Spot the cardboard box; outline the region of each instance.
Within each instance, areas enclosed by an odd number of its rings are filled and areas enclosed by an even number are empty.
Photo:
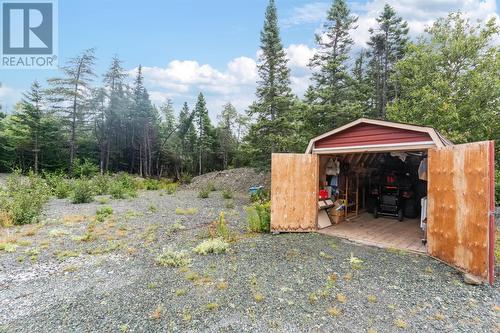
[[[338,224],[345,220],[345,219],[344,215],[330,215],[331,222],[334,224]]]

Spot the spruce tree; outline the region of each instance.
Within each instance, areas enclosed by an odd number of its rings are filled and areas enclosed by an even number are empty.
[[[219,116],[219,123],[217,129],[217,133],[218,143],[220,148],[219,153],[222,158],[222,168],[227,169],[230,161],[231,155],[233,155],[237,147],[237,143],[236,138],[234,134],[234,128],[238,117],[238,113],[235,107],[231,103],[227,103],[224,107],[223,110]]]
[[[214,134],[212,125],[209,117],[205,99],[201,92],[198,96],[197,102],[195,108],[195,121],[197,133],[197,142],[198,164],[198,174],[201,175],[205,171],[206,167],[204,167],[203,161],[207,161],[210,156],[210,149],[214,141],[213,138]]]
[[[70,60],[62,69],[64,76],[59,78],[52,78],[48,80],[51,87],[48,91],[54,104],[54,108],[63,112],[65,116],[69,129],[69,172],[72,173],[72,166],[76,156],[78,133],[81,124],[83,124],[88,116],[87,102],[89,98],[90,87],[90,83],[95,76],[94,69],[95,58],[94,49],[88,49]]]
[[[395,11],[390,5],[386,4],[383,11],[377,19],[377,25],[376,29],[370,28],[371,37],[368,43],[371,49],[372,61],[371,59],[372,72],[375,90],[376,110],[379,118],[385,118],[387,105],[390,102],[398,95],[398,83],[390,78],[394,70],[394,66],[399,60],[403,58],[409,40],[408,35],[409,28],[407,22],[397,15]]]
[[[40,84],[34,80],[29,91],[23,94],[23,98],[19,106],[19,110],[12,119],[15,126],[12,127],[13,132],[25,137],[29,148],[33,155],[33,164],[34,172],[38,173],[39,169],[39,155],[41,143],[42,129],[42,123],[44,116],[44,111],[41,109],[44,102]]]
[[[197,155],[195,149],[196,149],[197,137],[196,130],[193,121],[196,113],[190,111],[188,104],[185,102],[179,114],[179,124],[178,135],[180,139],[181,143],[181,159],[182,163],[181,168],[181,173],[188,173],[192,174],[196,171],[195,162]]]
[[[286,138],[288,134],[289,121],[288,117],[292,104],[292,97],[290,86],[290,71],[287,65],[288,61],[281,41],[278,23],[277,11],[274,0],[270,0],[266,10],[264,26],[261,32],[261,52],[258,65],[259,78],[256,94],[257,99],[247,113],[257,121],[251,127],[247,142],[256,155],[254,160],[259,163],[269,164],[271,153],[286,151]]]
[[[356,28],[357,17],[352,15],[345,0],[334,0],[328,12],[327,20],[323,27],[323,31],[315,36],[318,50],[311,60],[310,66],[313,71],[312,81],[313,85],[306,94],[308,102],[312,105],[308,117],[308,125],[314,135],[335,127],[350,120],[352,117],[345,105],[348,96],[346,91],[352,83],[347,63],[350,49],[353,43],[350,33],[351,30]]]
[[[118,150],[119,146],[121,130],[121,124],[124,120],[125,112],[128,103],[124,88],[127,75],[121,64],[121,60],[115,55],[107,72],[105,73],[103,81],[107,92],[108,100],[107,106],[104,111],[102,122],[103,135],[102,144],[100,145],[101,159],[101,169],[103,173],[110,169],[111,159],[113,150]]]

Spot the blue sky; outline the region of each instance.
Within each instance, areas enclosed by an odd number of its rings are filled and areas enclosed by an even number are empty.
[[[138,64],[143,64],[147,87],[155,103],[160,104],[168,98],[172,98],[178,110],[184,100],[192,104],[198,92],[202,91],[206,94],[210,112],[213,118],[225,102],[233,102],[242,113],[254,97],[256,74],[255,64],[259,45],[259,33],[261,29],[267,0],[171,0],[167,1],[99,0],[59,0],[59,57],[61,62],[86,48],[95,47],[97,58],[96,72],[101,75],[106,69],[112,56],[116,53],[123,61],[124,67],[132,73]],[[301,96],[309,81],[308,60],[314,51],[314,33],[320,28],[330,1],[277,0],[283,42],[287,50],[292,70],[292,85],[295,92]],[[453,10],[461,10],[474,19],[482,19],[492,16],[498,16],[498,6],[495,0],[448,0],[398,1],[388,0],[402,16],[408,20],[413,36],[419,33],[435,19]],[[0,70],[0,101],[9,109],[33,80],[37,79],[42,82],[48,77],[58,75],[57,71],[41,70]],[[376,0],[365,1],[361,0],[349,3],[353,12],[359,16],[359,27],[353,34],[356,49],[363,47],[368,35],[368,30],[386,1]],[[96,78],[96,84],[100,83],[101,78]]]

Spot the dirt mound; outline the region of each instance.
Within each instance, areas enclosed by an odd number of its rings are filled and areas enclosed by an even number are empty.
[[[217,189],[223,189],[227,188],[237,192],[247,192],[250,187],[255,186],[264,186],[264,188],[269,189],[271,181],[270,172],[261,171],[261,172],[255,170],[251,168],[238,168],[229,170],[210,172],[193,178],[191,183],[186,187],[190,189],[199,189],[204,187],[211,182],[215,187]]]

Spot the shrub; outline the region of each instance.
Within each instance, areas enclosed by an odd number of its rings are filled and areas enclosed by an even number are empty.
[[[210,190],[207,188],[201,188],[198,194],[199,199],[200,198],[208,198],[210,193]]]
[[[157,256],[156,259],[157,264],[162,265],[160,266],[179,267],[186,266],[190,264],[192,260],[189,257],[186,251],[175,251],[169,247],[168,249],[164,249],[162,253]]]
[[[139,184],[133,177],[126,173],[119,173],[111,184],[109,192],[113,198],[119,199],[123,199],[131,197],[137,197],[137,189]]]
[[[175,193],[177,191],[178,185],[177,183],[169,183],[164,186],[164,188],[167,194],[171,195]]]
[[[108,206],[105,206],[98,208],[96,212],[96,220],[100,222],[103,222],[107,217],[112,215],[113,214],[113,210],[112,207]]]
[[[233,194],[232,190],[228,189],[224,189],[222,192],[222,197],[225,199],[231,199],[233,198]]]
[[[70,180],[62,178],[60,182],[56,184],[55,188],[53,188],[53,193],[58,199],[62,199],[67,198],[70,196],[71,192],[71,187],[72,183]]]
[[[229,243],[220,238],[214,238],[216,239],[212,239],[206,240],[194,248],[193,251],[198,254],[205,255],[211,253],[218,254],[225,253],[229,246]]]
[[[43,175],[45,181],[50,188],[53,195],[60,199],[66,198],[70,195],[71,191],[71,184],[69,180],[65,178],[65,176],[61,173],[54,173],[44,172]]]
[[[90,181],[86,179],[80,179],[75,181],[72,194],[72,203],[77,204],[85,203],[89,203],[93,201],[94,199],[94,189],[91,181]]]
[[[268,190],[262,189],[258,189],[256,193],[251,194],[251,202],[256,203],[254,202],[264,203],[270,201],[270,193]]]
[[[271,213],[270,208],[270,201],[263,203],[255,202],[250,206],[246,208],[248,223],[248,229],[253,232],[263,232],[265,233],[270,232],[270,217]]]
[[[0,214],[2,217],[2,224],[6,224],[10,223],[18,225],[37,222],[42,210],[43,206],[50,198],[50,189],[43,179],[33,173],[28,174],[28,177],[21,177],[18,172],[8,178],[6,188],[0,195]]]
[[[99,173],[99,169],[98,165],[94,163],[89,159],[84,159],[83,161],[79,159],[75,159],[73,162],[72,167],[72,173],[74,177],[85,178],[83,177],[89,178]]]
[[[209,181],[206,186],[206,189],[211,192],[216,191],[216,188],[213,182]]]
[[[145,179],[143,183],[145,189],[148,190],[159,190],[160,188],[160,183],[158,180],[154,179]]]
[[[92,180],[95,190],[95,194],[97,195],[101,195],[108,194],[111,186],[112,178],[108,175],[99,175],[101,174],[94,176]]]
[[[179,178],[179,182],[182,184],[190,184],[192,180],[193,176],[188,173],[182,173]]]
[[[121,183],[117,182],[113,183],[112,183],[109,189],[109,194],[113,197],[111,198],[119,199],[123,199],[127,198],[127,192],[125,188]]]

